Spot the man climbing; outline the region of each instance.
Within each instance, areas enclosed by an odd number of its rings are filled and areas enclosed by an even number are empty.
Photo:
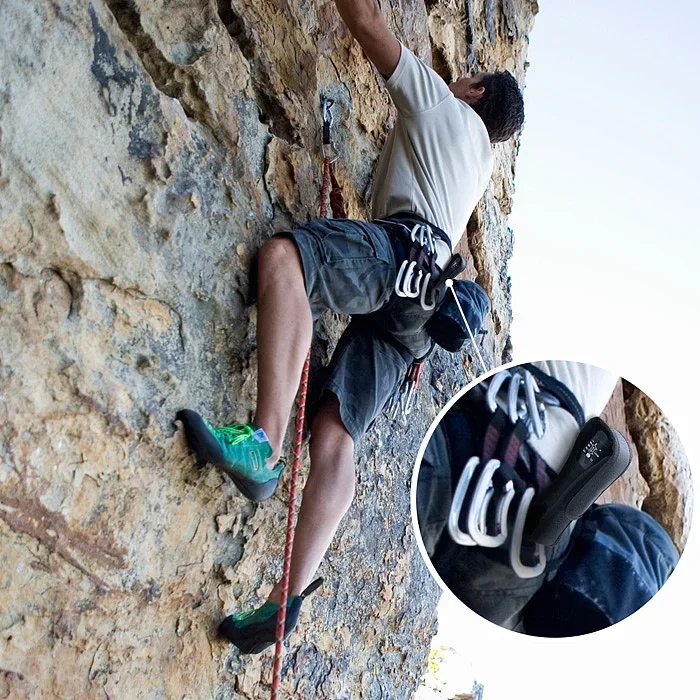
[[[258,268],[258,394],[254,423],[212,427],[193,411],[179,411],[189,445],[200,459],[226,470],[245,496],[258,501],[272,496],[281,473],[280,451],[311,338],[313,318],[325,308],[354,316],[334,353],[321,401],[311,420],[310,469],[299,513],[291,565],[286,634],[294,628],[303,596],[353,498],[355,485],[354,448],[400,383],[410,363],[430,350],[431,340],[424,326],[432,313],[430,303],[419,304],[415,292],[424,278],[418,275],[397,288],[397,271],[418,236],[434,273],[444,268],[491,176],[493,161],[490,143],[507,140],[522,128],[524,104],[515,79],[508,73],[476,74],[448,85],[394,37],[375,0],[335,0],[338,9],[349,30],[384,79],[399,115],[378,162],[374,183],[371,222],[336,219],[316,219],[291,232],[273,237],[260,250]],[[244,652],[259,652],[274,641],[275,620],[282,590],[278,583],[261,609],[227,617],[220,630]],[[486,294],[474,284],[472,316],[478,323],[489,308]]]

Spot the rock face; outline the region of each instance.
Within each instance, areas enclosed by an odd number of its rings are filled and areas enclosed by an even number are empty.
[[[600,502],[623,503],[637,507],[647,512],[665,528],[678,549],[682,554],[688,537],[692,512],[693,492],[689,462],[676,432],[658,406],[639,389],[625,380],[620,380],[602,416],[610,425],[624,434],[631,446],[633,455],[632,463],[624,475],[601,496]]]
[[[682,554],[689,533],[693,504],[693,489],[689,462],[683,447],[675,430],[658,406],[638,388],[624,381],[625,411],[628,425],[638,451],[640,471],[649,488],[649,495],[642,504],[642,509],[650,514],[667,530]]]
[[[624,474],[607,489],[598,500],[599,503],[623,503],[641,509],[645,500],[649,495],[649,486],[640,472],[639,457],[637,447],[627,424],[623,386],[623,381],[619,380],[611,397],[601,417],[612,427],[622,433],[630,446],[632,455],[631,464]]]
[[[351,216],[366,217],[372,168],[395,115],[381,81],[345,30],[332,3],[289,4],[283,0],[95,0],[89,2],[7,0],[0,5],[0,652],[0,697],[161,698],[255,698],[268,696],[272,654],[243,658],[215,635],[222,615],[260,601],[280,571],[288,484],[270,502],[255,507],[215,470],[196,466],[172,420],[178,409],[191,406],[215,422],[249,419],[255,400],[255,308],[247,305],[250,257],[266,237],[318,212],[320,96],[335,99],[338,170]],[[409,485],[414,455],[431,417],[472,371],[471,359],[438,354],[420,393],[423,411],[405,428],[383,419],[357,453],[358,495],[321,570],[327,583],[306,606],[283,666],[283,691],[296,697],[409,697],[427,660],[438,592],[418,554],[409,518]],[[507,67],[523,81],[528,33],[537,5],[525,0],[474,2],[394,0],[383,7],[399,37],[448,78],[459,75],[467,61],[480,69]],[[463,248],[476,276],[495,302],[483,351],[492,365],[507,357],[511,299],[505,267],[513,241],[504,221],[510,209],[516,143],[498,146],[495,175],[470,224]],[[329,314],[318,324],[316,358],[326,361],[346,320]]]

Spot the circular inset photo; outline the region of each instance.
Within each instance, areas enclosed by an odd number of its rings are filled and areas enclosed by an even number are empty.
[[[692,506],[690,467],[677,435],[661,410],[642,391],[627,381],[596,366],[566,361],[546,361],[503,367],[456,395],[435,420],[419,452],[413,482],[414,523],[425,560],[438,581],[473,611],[497,625],[526,634],[545,637],[567,637],[591,633],[613,625],[639,610],[659,591],[674,570],[687,538]]]

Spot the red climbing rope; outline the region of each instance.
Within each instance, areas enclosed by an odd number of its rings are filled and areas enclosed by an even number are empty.
[[[325,157],[324,162],[324,170],[327,162],[328,176],[331,184],[330,199],[331,209],[334,218],[347,218],[342,191],[336,178],[334,162]],[[322,211],[325,210],[325,199],[322,205]]]
[[[298,474],[300,467],[310,360],[310,349],[303,367],[298,396],[294,450],[291,474],[286,536],[280,605],[277,617],[275,653],[273,667],[271,700],[277,700],[281,673],[281,666],[283,655],[283,643],[286,618],[291,561],[296,520],[296,501]],[[320,206],[320,217],[325,218],[327,214],[327,201],[330,195],[331,212],[335,218],[347,218],[345,211],[342,191],[336,178],[333,160],[324,156],[323,167],[323,177]]]
[[[307,356],[303,367],[299,390],[294,449],[290,485],[289,502],[287,518],[287,531],[285,547],[280,606],[277,617],[275,654],[273,667],[272,700],[276,700],[279,686],[283,653],[283,644],[285,625],[292,552],[296,519],[296,496],[298,476],[301,458],[306,401],[310,360],[310,351]]]

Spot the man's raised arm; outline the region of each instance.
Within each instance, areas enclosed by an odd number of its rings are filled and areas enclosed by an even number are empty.
[[[396,38],[389,28],[377,0],[334,0],[342,18],[351,33],[361,46],[369,59],[386,79],[390,77],[398,64],[401,54],[401,46]]]

